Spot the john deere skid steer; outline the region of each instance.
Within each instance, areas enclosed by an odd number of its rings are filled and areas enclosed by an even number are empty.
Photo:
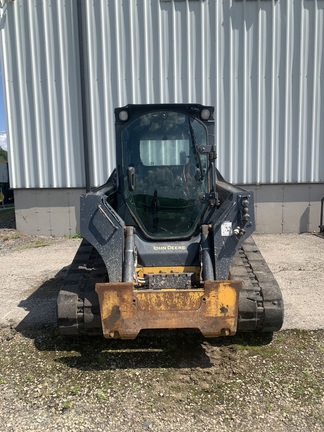
[[[253,194],[225,181],[216,168],[216,146],[215,142],[213,108],[196,104],[161,104],[157,105],[129,105],[115,110],[117,165],[106,184],[81,197],[81,233],[83,240],[58,296],[58,324],[62,334],[102,334],[108,338],[134,339],[142,329],[199,329],[205,337],[227,336],[250,331],[270,332],[280,330],[283,319],[283,301],[278,285],[250,236],[255,228]]]

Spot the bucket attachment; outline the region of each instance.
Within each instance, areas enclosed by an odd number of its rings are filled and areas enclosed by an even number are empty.
[[[96,290],[99,300],[103,334],[107,338],[135,339],[142,329],[199,329],[204,337],[214,337],[235,335],[237,329],[239,292],[242,287],[242,281],[205,281],[203,288],[191,289],[181,289],[139,290],[135,289],[133,283],[124,282],[120,283],[96,283]]]

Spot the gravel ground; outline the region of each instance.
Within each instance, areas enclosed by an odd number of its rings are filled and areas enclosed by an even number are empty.
[[[234,431],[324,431],[324,348],[323,301],[320,293],[323,289],[324,240],[310,235],[298,236],[255,236],[256,241],[277,278],[282,289],[286,305],[285,330],[271,336],[240,335],[232,338],[205,340],[199,336],[180,332],[161,334],[157,338],[146,334],[133,341],[108,341],[102,338],[62,338],[54,327],[55,314],[53,307],[60,284],[78,246],[80,239],[55,239],[25,236],[11,229],[0,229],[0,264],[3,300],[0,310],[0,431]]]
[[[142,337],[132,342],[108,342],[100,338],[63,340],[52,328],[28,335],[17,333],[7,328],[2,331],[0,367],[3,372],[0,381],[0,431],[171,431],[299,431],[322,431],[324,424],[323,366],[324,362],[323,331],[286,331],[276,334],[272,340],[249,337],[205,341],[198,336],[176,335],[156,339]]]

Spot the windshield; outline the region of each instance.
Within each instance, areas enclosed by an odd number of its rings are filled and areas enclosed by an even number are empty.
[[[200,200],[201,194],[208,192],[207,155],[199,153],[198,146],[206,146],[207,134],[204,125],[194,118],[181,113],[165,111],[159,111],[144,115],[129,123],[123,130],[122,134],[125,200],[127,205],[143,231],[151,237],[160,238],[172,238],[189,236],[194,232],[207,204]]]

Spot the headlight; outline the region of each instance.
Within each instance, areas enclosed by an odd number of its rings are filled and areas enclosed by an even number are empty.
[[[209,109],[206,108],[202,110],[200,114],[201,119],[203,120],[207,120],[211,117],[211,113]]]
[[[119,112],[119,119],[124,122],[128,120],[128,112],[125,110],[123,110]]]

